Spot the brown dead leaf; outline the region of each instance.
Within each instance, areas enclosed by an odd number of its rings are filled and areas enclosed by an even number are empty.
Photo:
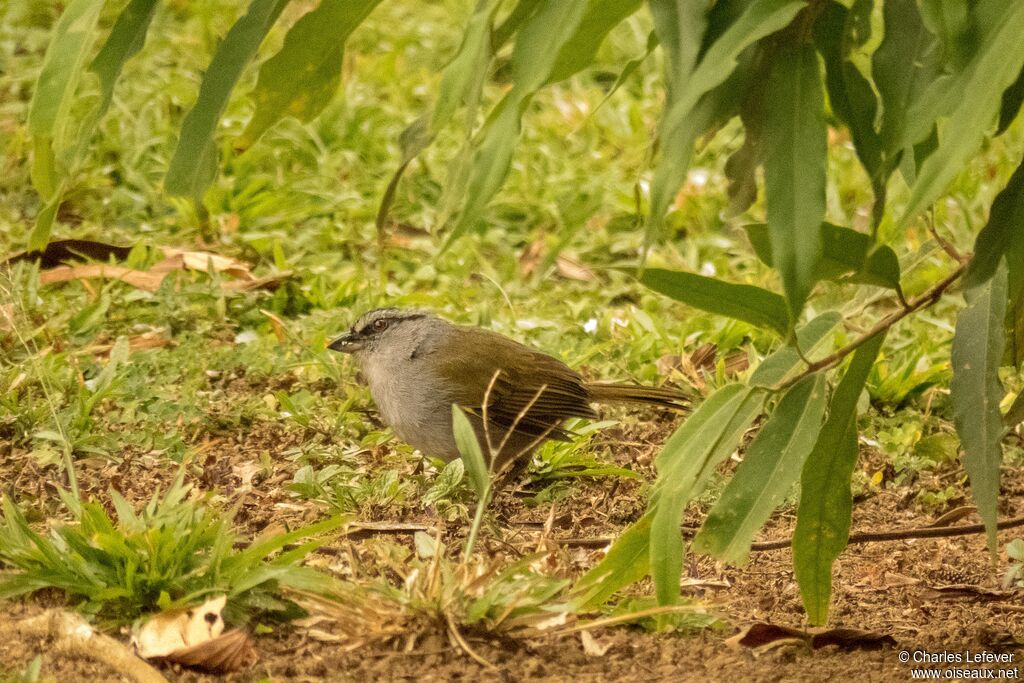
[[[213,271],[220,273],[225,273],[239,279],[248,280],[254,279],[251,273],[251,268],[248,264],[236,259],[215,254],[211,252],[185,250],[169,247],[161,247],[166,258],[152,267],[152,272],[167,272],[175,270],[191,270],[203,272]]]
[[[281,318],[272,312],[261,308],[260,313],[269,319],[273,331],[280,344],[284,344],[287,338],[286,333],[286,324]]]
[[[155,615],[143,624],[133,638],[133,645],[141,658],[150,659],[167,656],[174,652],[206,642],[221,635],[224,625],[221,613],[226,603],[226,595],[208,600],[203,604],[195,608],[168,610]]]
[[[890,635],[850,628],[814,629],[807,631],[781,625],[758,622],[747,627],[734,636],[725,641],[727,645],[734,647],[744,647],[754,649],[765,649],[793,643],[802,643],[816,649],[833,645],[845,650],[864,649],[878,649],[886,645],[895,645],[897,641]]]
[[[156,348],[160,348],[173,344],[172,340],[163,336],[164,330],[155,330],[128,338],[129,350],[131,352]],[[102,356],[108,354],[112,349],[114,345],[105,343],[88,346],[76,352],[76,355],[91,355]]]
[[[970,584],[948,584],[927,586],[925,592],[926,598],[936,599],[975,598],[983,600],[992,600],[1003,599],[1014,595],[1018,591],[1010,590],[999,590],[986,588],[982,586]]]
[[[527,276],[531,275],[539,264],[545,251],[545,239],[541,237],[530,243],[523,251],[520,255],[518,261],[518,267],[520,272],[523,276]]]
[[[250,667],[258,661],[258,656],[252,639],[241,629],[233,629],[215,638],[194,646],[173,652],[161,660],[213,673],[226,673]]]
[[[12,303],[0,305],[0,332],[7,332],[15,330],[14,309],[14,304]]]
[[[597,280],[596,274],[588,267],[576,260],[566,255],[559,255],[556,259],[555,264],[557,273],[567,279],[587,282],[591,282]]]
[[[121,280],[137,288],[149,291],[157,291],[166,274],[143,271],[105,264],[88,264],[79,266],[60,266],[40,272],[40,283],[44,285],[82,279],[100,278]]]
[[[943,514],[934,520],[929,526],[932,527],[942,527],[951,525],[976,512],[977,508],[971,505],[966,505],[955,508]]]

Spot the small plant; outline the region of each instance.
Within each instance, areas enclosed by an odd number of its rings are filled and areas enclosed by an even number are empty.
[[[288,533],[257,539],[243,550],[235,547],[237,539],[229,524],[230,516],[213,511],[200,500],[186,499],[191,489],[179,476],[165,494],[156,493],[139,514],[117,491],[111,491],[111,500],[116,512],[116,522],[98,502],[80,502],[65,493],[61,493],[75,522],[54,527],[47,537],[33,531],[20,508],[6,496],[2,502],[3,517],[0,521],[0,564],[11,569],[0,573],[0,598],[8,598],[49,588],[59,589],[83,612],[111,623],[127,623],[147,612],[190,605],[212,594],[227,594],[229,618],[236,620],[260,611],[284,619],[297,613],[294,603],[280,596],[281,587],[315,590],[330,585],[330,578],[298,564],[320,541],[308,540],[293,550],[277,554],[284,546],[328,532],[342,524],[338,517]]]
[[[1006,553],[1011,563],[1003,577],[1003,586],[1007,588],[1014,586],[1019,587],[1024,587],[1024,539],[1017,538],[1006,545]]]

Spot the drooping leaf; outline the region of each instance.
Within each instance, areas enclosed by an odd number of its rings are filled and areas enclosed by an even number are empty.
[[[683,90],[696,63],[706,28],[708,2],[689,2],[685,0],[651,0],[648,4],[654,22],[655,32],[665,53],[666,82],[668,87],[667,103],[669,107]]]
[[[765,156],[764,161],[766,208],[775,269],[779,270],[789,310],[792,329],[815,282],[815,274],[822,252],[821,224],[824,217],[827,145],[821,77],[816,54],[810,44],[794,47],[785,46],[774,54],[769,77],[765,122]]]
[[[244,69],[252,59],[261,43],[289,0],[252,0],[245,15],[238,19],[219,46],[204,75],[197,100],[184,119],[179,139],[165,178],[165,188],[169,193],[189,197],[199,203],[206,188],[216,175],[217,154],[215,132],[230,96]]]
[[[402,160],[383,193],[376,220],[378,231],[383,230],[399,182],[409,164],[425,149],[431,144],[440,130],[451,121],[461,103],[468,103],[466,134],[467,144],[471,135],[481,88],[484,81],[485,71],[481,66],[489,63],[493,49],[490,39],[494,14],[500,5],[500,0],[480,0],[465,29],[462,42],[456,54],[443,70],[440,87],[432,111],[418,118],[403,131],[399,138]],[[523,6],[528,3],[521,2],[516,9]]]
[[[870,252],[871,240],[869,236],[849,228],[823,223],[821,227],[823,250],[822,257],[815,271],[815,279],[834,280],[859,284],[865,284],[900,290],[900,267],[895,252],[888,246],[880,245]],[[767,226],[763,224],[747,224],[744,228],[758,258],[768,266],[773,266],[773,255]]]
[[[1024,69],[1022,69],[1015,82],[1008,87],[1003,93],[1000,110],[998,126],[995,134],[998,136],[1005,132],[1017,117],[1024,102]]]
[[[754,371],[747,383],[751,386],[772,388],[791,377],[793,373],[805,365],[800,353],[791,345],[787,345],[770,354]],[[816,348],[828,339],[830,334],[842,321],[842,315],[836,311],[828,311],[816,317],[796,331],[796,343],[805,356],[814,352]]]
[[[1005,393],[998,377],[1004,346],[1003,324],[1007,298],[1007,275],[1005,265],[1000,265],[995,274],[984,285],[964,291],[968,305],[958,313],[951,354],[953,375],[950,386],[955,425],[964,451],[964,465],[968,475],[975,504],[986,527],[989,547],[994,556],[996,551],[997,509],[1002,451],[1003,423],[999,405]]]
[[[58,19],[48,46],[29,106],[28,125],[33,145],[33,158],[30,173],[32,182],[43,202],[29,239],[28,250],[38,250],[44,248],[48,240],[64,189],[64,174],[57,162],[55,146],[59,144],[66,127],[69,109],[83,70],[84,60],[96,36],[96,25],[104,0],[72,0]]]
[[[598,50],[610,31],[638,11],[642,4],[642,0],[589,0],[586,10],[573,35],[563,44],[547,79],[547,83],[554,83],[565,79],[579,72],[593,64]]]
[[[253,116],[237,144],[243,148],[249,147],[270,127],[285,116],[293,116],[301,121],[309,121],[320,113],[336,92],[340,81],[345,44],[351,34],[379,4],[380,0],[321,0],[318,6],[298,19],[286,35],[281,50],[261,66],[256,87],[252,94],[256,109]]]
[[[715,102],[704,98],[726,81],[737,67],[737,61],[743,51],[761,39],[785,27],[806,4],[803,0],[755,0],[743,12],[709,47],[690,75],[684,79],[685,87],[673,98],[663,116],[659,129],[659,139],[661,147],[661,161],[655,169],[651,184],[650,208],[646,239],[649,244],[660,234],[666,212],[674,195],[685,177],[694,141],[703,129],[699,124],[710,124],[714,119]],[[703,111],[697,113],[698,103],[703,103]],[[734,100],[739,94],[732,92]]]
[[[908,120],[933,120],[949,112],[938,147],[921,165],[899,224],[905,225],[920,211],[932,203],[963,168],[995,122],[1004,92],[1017,78],[1024,64],[1024,42],[1019,37],[1024,34],[1024,3],[1006,3],[1001,0],[980,0],[975,7],[980,43],[974,52],[970,63],[958,74],[937,80],[907,111]]]
[[[573,604],[578,605],[581,610],[599,608],[617,591],[639,581],[648,575],[650,567],[650,553],[649,548],[652,513],[648,512],[642,517],[627,528],[616,540],[603,559],[584,575],[580,577],[572,589]]]
[[[788,315],[785,301],[777,294],[755,286],[730,283],[717,279],[680,271],[653,269],[645,269],[639,277],[641,283],[651,289],[699,309],[737,319],[785,334],[788,328]]]
[[[746,562],[754,536],[797,480],[802,466],[817,438],[826,402],[826,381],[823,373],[817,373],[801,380],[787,390],[765,424],[745,452],[743,461],[708,515],[693,542],[693,551],[712,555],[723,561],[741,564]]]
[[[1024,280],[1024,161],[1013,173],[1007,184],[993,201],[988,221],[976,238],[973,257],[964,276],[964,288],[977,288],[993,277],[1005,257],[1008,271],[1009,289],[1011,296]]]
[[[453,428],[456,444],[463,461],[473,487],[479,498],[483,498],[490,484],[490,475],[488,465],[475,432],[467,417],[458,405],[452,405]]]
[[[834,561],[847,545],[852,511],[851,479],[858,455],[856,420],[856,407],[868,374],[883,343],[886,334],[880,333],[870,339],[855,352],[852,360],[829,404],[828,417],[803,468],[801,476],[801,492],[793,541],[793,565],[809,621],[816,625],[826,624],[831,593],[831,574]]]
[[[30,104],[28,119],[29,131],[33,137],[51,140],[59,136],[61,129],[66,123],[67,114],[88,52],[96,36],[96,23],[104,2],[100,0],[72,0],[57,21],[51,41],[44,56],[43,63]]]
[[[869,82],[855,65],[848,60],[851,43],[848,39],[859,16],[834,1],[825,5],[815,25],[815,41],[826,65],[826,87],[831,107],[836,116],[849,127],[856,152],[869,177],[874,179],[880,175],[881,157],[881,142],[875,127],[877,108],[877,98]]]
[[[114,88],[126,62],[141,50],[144,45],[147,33],[159,0],[131,0],[118,17],[106,41],[90,65],[89,70],[96,74],[100,83],[100,102],[93,116],[94,121],[98,122],[106,112],[112,99]],[[91,136],[91,128],[83,138]],[[89,142],[84,138],[83,143]]]
[[[940,48],[938,40],[924,25],[915,0],[886,0],[883,5],[885,36],[872,58],[872,76],[881,98],[882,108],[880,139],[890,170],[895,167],[895,162],[905,146],[907,118],[910,105],[919,98],[929,84],[938,77],[941,69]],[[910,144],[919,141],[915,138]]]
[[[557,58],[566,42],[573,36],[585,13],[588,3],[584,0],[546,0],[523,24],[518,33],[511,60],[513,87],[496,106],[474,142],[472,153],[468,160],[464,190],[461,182],[457,183],[462,207],[444,246],[449,245],[475,223],[482,210],[502,185],[508,172],[515,144],[520,134],[522,113],[539,88],[545,84],[558,65]]]
[[[737,383],[723,387],[707,398],[667,441],[656,459],[658,474],[649,506],[653,514],[649,544],[651,573],[658,602],[662,605],[674,604],[679,598],[679,580],[683,557],[683,544],[680,531],[680,524],[685,506],[701,489],[715,466],[736,448],[740,437],[761,410],[764,398],[763,393]]]
[[[920,7],[922,19],[929,30],[940,39],[944,61],[951,64],[956,68],[962,67],[967,60],[972,36],[972,18],[969,3],[959,0],[922,0]]]

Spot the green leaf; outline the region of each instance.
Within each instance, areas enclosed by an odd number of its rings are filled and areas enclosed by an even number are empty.
[[[561,81],[592,65],[595,61],[597,51],[611,30],[627,19],[641,7],[643,0],[589,0],[587,8],[574,33],[562,46],[547,80],[548,84]]]
[[[336,92],[339,84],[346,40],[376,7],[381,0],[321,0],[318,6],[298,19],[286,35],[281,50],[261,65],[256,87],[252,94],[256,110],[237,144],[243,148],[249,147],[269,128],[285,116],[292,116],[304,122],[310,121],[322,111]]]
[[[585,0],[546,0],[534,15],[525,21],[518,33],[510,64],[514,84],[512,90],[498,103],[474,142],[472,154],[469,159],[468,176],[463,190],[462,182],[456,183],[463,199],[459,214],[444,246],[449,246],[470,227],[474,225],[483,209],[502,185],[510,167],[513,150],[520,134],[522,113],[540,87],[546,83],[557,66],[557,57],[582,20],[588,4]]]
[[[915,0],[886,0],[883,5],[885,32],[884,38],[872,57],[872,75],[882,103],[880,138],[890,172],[904,148],[919,141],[915,138],[906,143],[909,110],[913,102],[920,98],[927,86],[938,77],[941,68],[939,43],[935,36],[928,31],[921,18]],[[920,137],[924,138],[930,130],[933,121],[925,124],[926,129]]]
[[[1003,93],[1000,110],[998,126],[997,125],[996,136],[1003,134],[1009,127],[1017,117],[1024,102],[1024,69],[1022,69],[1015,82],[1008,87]]]
[[[827,144],[821,79],[816,53],[810,45],[785,47],[775,54],[769,76],[765,123],[765,151],[764,166],[767,215],[775,268],[779,270],[790,313],[791,325],[796,321],[816,280],[815,273],[822,251],[821,223],[824,218]]]
[[[826,624],[831,593],[831,572],[834,561],[847,545],[852,513],[852,497],[850,482],[858,454],[856,419],[856,407],[867,377],[885,338],[884,332],[872,337],[854,353],[852,360],[829,404],[828,417],[803,467],[801,478],[801,492],[793,541],[793,562],[805,609],[812,624],[821,625]]]
[[[805,366],[803,358],[791,344],[779,349],[766,358],[751,374],[748,385],[771,388],[788,379],[793,372]],[[828,339],[831,332],[840,325],[843,319],[838,311],[829,311],[818,316],[796,331],[796,343],[804,354],[809,354]]]
[[[1007,300],[1007,275],[1005,266],[1000,266],[993,277],[983,286],[965,290],[966,307],[958,313],[951,354],[953,374],[950,387],[955,425],[964,451],[964,465],[969,478],[975,504],[986,528],[989,548],[994,558],[997,548],[997,510],[1002,449],[1003,426],[1000,405],[1004,392],[998,376],[1004,345],[1003,324]]]
[[[755,286],[730,283],[716,279],[685,272],[651,268],[643,270],[639,278],[640,282],[648,288],[699,309],[744,321],[757,326],[772,329],[784,335],[788,328],[788,314],[784,299],[777,294]]]
[[[889,247],[882,244],[869,253],[871,242],[870,236],[849,228],[823,223],[821,227],[822,233],[823,253],[815,271],[815,278],[821,280],[834,280],[859,284],[865,284],[900,290],[900,267],[895,252]],[[743,226],[758,258],[768,266],[773,266],[773,257],[767,224],[748,224]]]
[[[126,62],[142,49],[152,19],[159,0],[131,0],[120,13],[106,41],[88,69],[96,74],[100,83],[100,102],[92,117],[92,122],[83,136],[83,144],[88,142],[97,122],[104,116],[112,100],[114,88]]]
[[[458,405],[452,404],[453,429],[456,444],[465,466],[465,470],[469,475],[469,479],[479,499],[483,499],[490,485],[490,474],[488,466],[475,432],[466,415]]]
[[[839,119],[849,127],[856,152],[869,177],[874,180],[879,174],[881,166],[881,142],[875,126],[878,104],[872,86],[856,66],[848,60],[850,45],[848,38],[858,20],[858,15],[833,1],[824,7],[821,15],[815,23],[815,40],[826,66],[826,86],[832,110]]]
[[[754,535],[763,525],[799,476],[800,470],[818,435],[826,402],[826,381],[823,373],[817,373],[801,380],[786,391],[771,416],[747,449],[741,464],[705,520],[693,543],[693,551],[713,555],[719,560],[741,564],[747,561]]]
[[[944,60],[958,68],[963,66],[970,51],[971,33],[972,25],[969,4],[963,0],[922,0],[920,6],[922,18],[929,31],[939,37]]]
[[[383,230],[400,180],[411,161],[431,144],[440,130],[451,121],[461,103],[467,102],[467,141],[471,134],[475,119],[480,92],[486,73],[482,66],[490,62],[493,49],[491,43],[491,28],[495,12],[500,5],[500,0],[480,0],[465,29],[461,45],[453,58],[443,70],[438,96],[430,113],[418,118],[403,131],[399,138],[402,160],[383,193],[376,220],[377,230]]]
[[[651,497],[650,508],[653,513],[649,546],[651,572],[659,605],[675,604],[679,596],[679,581],[683,556],[683,545],[680,530],[681,517],[687,503],[700,492],[715,467],[735,449],[740,438],[760,411],[764,400],[763,393],[740,384],[730,384],[716,391],[685,421],[667,441],[655,460],[658,474]]]
[[[86,56],[95,38],[97,21],[104,2],[100,0],[71,0],[57,22],[53,35],[44,57],[43,63],[30,104],[28,119],[29,131],[34,138],[53,139],[59,137],[66,120],[71,101],[82,72]]]
[[[578,580],[571,590],[572,603],[582,610],[590,610],[595,609],[606,603],[618,590],[637,582],[647,576],[650,568],[650,531],[653,514],[649,512],[627,528],[616,540],[603,559]]]
[[[1024,161],[1016,169],[1003,190],[997,195],[992,204],[988,221],[976,238],[973,255],[963,279],[964,288],[978,288],[992,278],[1005,258],[1008,271],[1009,289],[1011,296],[1019,289],[1020,283],[1024,281]]]
[[[708,49],[690,75],[677,80],[685,81],[685,86],[667,107],[659,127],[659,141],[662,148],[661,161],[655,169],[651,185],[650,209],[647,230],[648,244],[661,232],[665,214],[674,195],[685,177],[694,141],[703,129],[701,124],[708,125],[713,119],[714,103],[704,100],[703,111],[695,111],[705,96],[725,82],[737,67],[737,61],[741,53],[759,40],[785,27],[806,4],[803,0],[754,0]]]
[[[944,126],[939,146],[921,165],[911,191],[911,196],[900,220],[900,226],[904,226],[922,210],[933,202],[964,167],[991,128],[999,111],[1003,93],[1017,78],[1024,64],[1024,3],[999,0],[980,0],[975,9],[981,39],[970,63],[957,76],[938,79],[907,112],[908,118],[914,120],[934,120],[947,112],[951,112]]]
[[[217,155],[215,133],[231,94],[244,69],[256,54],[259,46],[289,0],[252,0],[247,13],[236,21],[218,48],[204,75],[196,102],[184,119],[180,136],[165,179],[165,188],[170,194],[191,197],[198,205],[206,188],[216,176]]]
[[[679,0],[649,0],[649,10],[654,20],[655,32],[665,53],[666,81],[668,85],[667,105],[671,106],[684,89],[697,60],[706,28],[708,3]]]

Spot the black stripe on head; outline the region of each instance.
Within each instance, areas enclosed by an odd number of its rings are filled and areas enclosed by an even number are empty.
[[[362,315],[352,327],[352,331],[362,335],[373,335],[375,330],[374,325],[379,321],[384,321],[390,326],[398,322],[424,318],[432,315],[422,310],[387,307],[370,310]]]

